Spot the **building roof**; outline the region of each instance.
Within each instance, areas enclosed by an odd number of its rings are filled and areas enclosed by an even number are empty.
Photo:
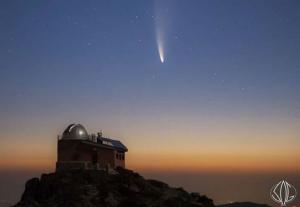
[[[118,140],[110,139],[111,138],[102,137],[102,134],[99,134],[97,138],[95,139],[92,138],[93,135],[89,136],[86,129],[80,124],[70,124],[65,130],[62,135],[62,140],[77,140],[82,142],[83,143],[96,146],[97,147],[102,147],[110,149],[114,149],[119,151],[126,152],[128,151],[127,147]]]
[[[101,137],[97,137],[97,143],[101,143],[100,144],[112,147],[117,150],[125,152],[129,151],[128,150],[126,146],[118,140],[114,140],[109,138]]]
[[[62,139],[88,139],[89,136],[88,135],[87,131],[81,124],[77,124],[73,123],[74,124],[70,124],[65,130],[62,135]]]

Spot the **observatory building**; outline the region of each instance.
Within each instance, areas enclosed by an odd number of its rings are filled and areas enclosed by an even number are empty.
[[[84,127],[80,124],[70,124],[65,130],[61,136],[58,136],[57,151],[57,156],[56,171],[70,170],[75,169],[103,169],[121,167],[125,168],[125,154],[128,150],[120,141],[107,138],[103,137],[101,132],[96,135],[95,134],[89,135]]]

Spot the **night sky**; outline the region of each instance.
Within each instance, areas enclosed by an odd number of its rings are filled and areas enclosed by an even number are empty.
[[[66,1],[2,0],[0,7],[0,169],[54,169],[57,136],[71,123],[76,122],[83,124],[91,134],[102,129],[105,136],[118,138],[128,146],[127,167],[143,171],[211,171],[300,172],[300,130],[300,1],[266,1],[256,0],[200,1],[196,0],[144,1],[139,0],[121,1]]]

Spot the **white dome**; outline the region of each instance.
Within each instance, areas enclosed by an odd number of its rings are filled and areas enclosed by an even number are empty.
[[[63,139],[86,139],[88,138],[88,134],[85,128],[80,124],[72,124],[68,126],[63,133],[62,138]]]

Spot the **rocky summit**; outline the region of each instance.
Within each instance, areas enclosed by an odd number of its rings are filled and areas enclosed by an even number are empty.
[[[155,180],[145,179],[137,173],[119,167],[114,173],[109,173],[105,171],[98,171],[94,170],[84,171],[69,171],[46,174],[42,174],[41,178],[33,178],[27,181],[25,189],[20,202],[15,205],[15,207],[103,207],[157,207],[194,207],[198,206],[209,207],[214,207],[213,201],[206,196],[195,193],[189,193],[181,188],[174,188],[165,183]]]

